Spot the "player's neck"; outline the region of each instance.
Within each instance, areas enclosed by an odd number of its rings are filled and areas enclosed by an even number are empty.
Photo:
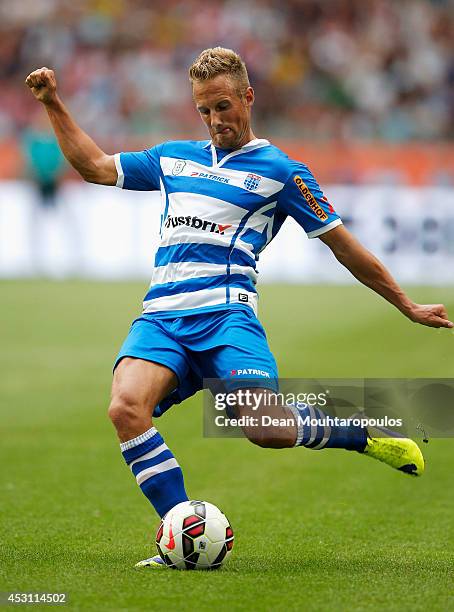
[[[257,139],[255,135],[254,135],[252,131],[249,131],[248,135],[243,138],[236,146],[232,147],[228,147],[224,148],[220,147],[215,147],[218,149],[225,151],[232,152],[238,150],[242,148],[252,141]]]
[[[246,145],[250,142],[256,139],[256,138],[251,129],[250,129],[247,135],[242,139],[238,145],[234,150],[236,150],[240,149]]]

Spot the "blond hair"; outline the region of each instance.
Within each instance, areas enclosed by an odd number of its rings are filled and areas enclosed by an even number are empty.
[[[246,65],[238,54],[230,49],[219,47],[204,49],[189,68],[189,80],[193,83],[196,81],[206,81],[214,78],[219,75],[224,74],[231,77],[238,84],[238,93],[242,96],[250,85]]]

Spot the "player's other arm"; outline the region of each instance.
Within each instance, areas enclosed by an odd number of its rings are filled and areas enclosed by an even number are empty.
[[[89,136],[78,126],[57,94],[57,85],[55,76],[53,71],[45,67],[34,71],[27,77],[25,82],[31,90],[36,99],[43,103],[45,107],[62,151],[68,161],[86,181],[106,185],[115,185],[117,181],[117,172],[114,157],[103,152]]]
[[[428,326],[437,328],[444,327],[451,329],[454,325],[449,319],[444,305],[440,304],[422,305],[412,302],[399,286],[385,267],[375,256],[362,246],[344,226],[341,225],[321,235],[320,239],[329,247],[337,259],[362,283],[370,288],[383,297],[397,308],[412,321]]]

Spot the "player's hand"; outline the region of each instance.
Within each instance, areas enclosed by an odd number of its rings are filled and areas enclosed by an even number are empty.
[[[411,320],[417,323],[431,327],[438,328],[444,327],[445,328],[454,328],[454,323],[449,320],[445,306],[442,304],[431,304],[425,305],[415,304],[411,311],[408,315]]]
[[[31,90],[36,99],[45,104],[49,104],[56,100],[57,85],[55,75],[53,70],[44,67],[30,73],[26,79],[25,82]]]

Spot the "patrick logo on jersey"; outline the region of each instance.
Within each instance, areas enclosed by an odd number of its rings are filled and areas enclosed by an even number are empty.
[[[241,369],[232,369],[230,373],[231,377],[238,376],[246,376],[253,377],[251,376],[259,377],[270,378],[270,373],[266,371],[260,369],[252,368],[245,368]]]
[[[224,235],[225,231],[232,227],[232,224],[222,224],[202,219],[196,216],[173,216],[169,215],[164,224],[164,228],[175,228],[183,225],[204,231],[217,234]]]

